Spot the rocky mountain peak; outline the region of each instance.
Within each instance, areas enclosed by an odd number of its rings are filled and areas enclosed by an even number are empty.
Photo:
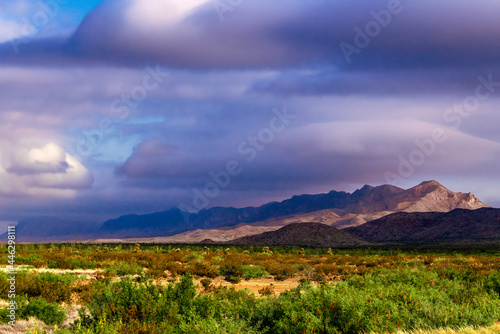
[[[465,202],[469,203],[473,203],[480,202],[480,200],[473,195],[473,194],[469,192],[470,193],[467,193],[464,200],[465,200]]]
[[[479,209],[487,206],[479,200],[472,194],[467,194],[459,192],[453,192],[434,180],[424,182],[399,194],[396,199],[398,206],[398,211],[417,212],[446,212],[457,208],[470,209]]]
[[[435,180],[432,180],[428,181],[424,181],[422,182],[418,185],[415,187],[425,187],[423,188],[432,187],[438,187],[445,188],[445,187]]]

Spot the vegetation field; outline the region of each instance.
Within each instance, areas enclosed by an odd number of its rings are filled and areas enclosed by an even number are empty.
[[[6,271],[0,272],[0,310],[1,332],[56,333],[230,333],[425,333],[500,333],[500,250],[444,250],[350,249],[342,250],[277,247],[198,245],[117,244],[103,245],[81,244],[26,244],[16,246],[16,264],[18,268],[16,279],[16,326],[9,326],[8,296],[10,285]],[[6,245],[1,245],[0,252],[4,264],[8,262]]]

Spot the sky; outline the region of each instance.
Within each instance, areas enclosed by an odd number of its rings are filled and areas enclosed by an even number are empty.
[[[126,214],[143,214],[177,207],[191,212],[216,206],[246,206],[286,199],[296,194],[354,190],[366,185],[392,184],[406,189],[433,178],[453,191],[471,192],[488,205],[500,207],[500,135],[498,119],[500,92],[500,2],[488,0],[372,0],[178,0],[85,0],[22,0],[13,2],[0,0],[0,226],[30,216],[54,216],[99,222]]]

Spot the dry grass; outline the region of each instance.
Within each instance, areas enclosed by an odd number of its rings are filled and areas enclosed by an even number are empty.
[[[31,318],[27,320],[17,320],[13,326],[9,325],[4,325],[0,326],[0,334],[10,334],[17,333],[15,334],[24,333],[38,333],[47,332],[53,330],[55,326],[49,326],[45,324],[41,321],[34,318]]]
[[[500,322],[490,327],[471,328],[455,329],[442,329],[426,331],[422,330],[412,331],[399,331],[398,334],[500,334]]]

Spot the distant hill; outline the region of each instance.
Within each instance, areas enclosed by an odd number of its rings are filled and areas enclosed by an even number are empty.
[[[421,243],[430,243],[460,241],[469,241],[500,240],[500,209],[490,208],[482,208],[475,210],[456,209],[452,211],[444,213],[440,212],[420,213],[416,212],[412,213],[395,213],[367,223],[360,226],[345,229],[345,231],[371,242]]]
[[[265,232],[261,234],[243,237],[226,243],[230,244],[259,245],[284,245],[293,246],[316,247],[330,247],[335,248],[346,247],[367,246],[371,244],[351,234],[333,227],[319,223],[294,223],[281,228],[275,231]]]

